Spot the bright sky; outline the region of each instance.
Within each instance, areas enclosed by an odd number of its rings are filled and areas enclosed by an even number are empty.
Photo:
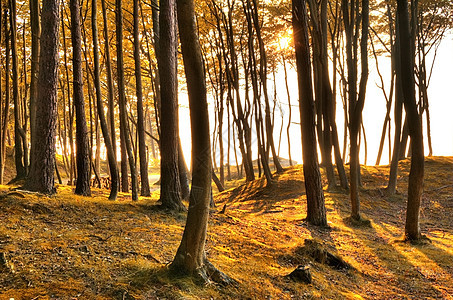
[[[453,156],[453,51],[453,33],[445,38],[439,48],[430,85],[428,89],[430,105],[431,121],[431,130],[433,149],[433,154],[439,156]],[[376,70],[374,58],[369,57],[370,71],[363,117],[367,137],[368,149],[367,164],[375,165],[382,128],[386,110],[386,104],[382,91],[375,85],[380,83]],[[277,76],[278,98],[282,106],[284,126],[280,152],[281,157],[288,158],[288,148],[286,130],[289,115],[283,69]],[[184,151],[187,161],[190,161],[191,144],[189,131],[190,125],[189,111],[187,103],[187,96],[180,94],[180,133]],[[288,69],[292,109],[292,122],[299,123],[299,117],[296,74],[294,69]],[[300,124],[291,124],[291,153],[293,159],[300,163],[302,158]],[[341,100],[338,95],[337,100],[337,124],[339,132],[340,145],[343,145],[343,111]],[[282,117],[277,107],[275,119],[274,138],[277,147]],[[390,73],[389,58],[381,58],[379,64],[380,69],[383,76]],[[380,164],[389,164],[388,143],[386,142]],[[210,105],[211,133],[214,127],[214,106]],[[361,163],[364,163],[364,148],[361,152]],[[427,142],[425,142],[425,154],[428,154]],[[256,145],[254,144],[254,158],[256,158]],[[232,155],[230,163],[234,163],[234,156]],[[384,78],[386,85],[390,81]],[[432,56],[427,65],[431,64]],[[226,146],[226,132],[225,134],[225,148]],[[393,111],[391,117],[393,118]]]

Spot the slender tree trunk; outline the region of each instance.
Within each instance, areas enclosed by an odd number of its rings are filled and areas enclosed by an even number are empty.
[[[190,192],[190,173],[188,169],[187,165],[183,152],[181,141],[181,140],[178,136],[178,167],[179,177],[181,188],[181,198],[184,200],[188,200]]]
[[[4,145],[5,143],[4,134],[3,136],[4,129],[3,122],[4,116],[3,111],[7,111],[7,105],[3,110],[3,104],[0,96],[0,184],[3,184],[4,165],[5,149]],[[3,30],[3,14],[1,10],[1,5],[0,7],[0,51],[4,51],[2,50]],[[0,95],[3,95],[2,68],[1,67],[0,70]],[[0,64],[3,65],[3,62],[1,56],[0,59]],[[5,32],[7,32],[6,29],[8,28],[5,28]]]
[[[66,36],[66,32],[63,11],[65,9],[61,9],[61,26],[63,41],[64,62],[65,74],[65,82],[67,89],[67,98],[68,102],[66,106],[68,110],[68,121],[67,119],[68,127],[68,138],[70,146],[70,185],[74,185],[74,178],[77,177],[75,165],[75,156],[73,134],[74,108],[74,104],[71,100],[71,93],[69,71],[67,57]]]
[[[296,56],[296,62],[298,78],[300,106],[300,112],[302,139],[302,143],[305,185],[307,200],[307,221],[314,225],[327,226],[327,222],[324,196],[322,187],[321,176],[319,169],[316,140],[315,125],[314,103],[312,85],[310,56],[306,4],[306,0],[293,0],[292,4],[293,14],[293,27]]]
[[[356,87],[357,75],[355,62],[357,53],[355,37],[353,39],[354,27],[358,29],[358,18],[356,8],[353,4],[349,9],[347,1],[343,1],[344,17],[344,22],[346,30],[347,48],[348,80],[349,96],[349,114],[350,148],[350,173],[351,183],[350,187],[351,207],[351,218],[355,220],[360,220],[360,201],[359,196],[360,176],[359,147],[358,138],[362,122],[362,112],[364,104],[366,91],[366,87],[368,76],[368,53],[367,49],[368,41],[369,11],[369,0],[362,0],[362,8],[361,17],[362,25],[360,46],[361,48],[361,77],[359,87],[359,93],[357,97],[356,92]]]
[[[39,19],[39,0],[30,0],[30,12],[31,34],[31,68],[30,97],[30,143],[33,144],[34,143],[33,136],[34,136],[33,131],[35,127],[36,119],[36,109],[37,87],[37,82],[39,67],[39,52],[40,54],[39,41],[41,31]],[[29,158],[32,160],[32,157]]]
[[[58,72],[59,52],[58,54],[59,38],[59,0],[43,0],[42,17],[42,33],[40,43],[41,52],[40,57],[40,71],[38,80],[37,117],[40,121],[36,123],[35,138],[35,143],[32,152],[33,152],[30,172],[25,183],[24,188],[28,190],[35,191],[47,194],[52,194],[56,192],[54,184],[55,150],[56,135]]]
[[[160,58],[160,13],[159,11],[160,7],[158,0],[151,0],[152,4],[153,4],[152,9],[153,38],[153,45],[156,59],[159,64]],[[160,73],[158,70],[155,73],[154,82],[153,80],[155,90],[154,97],[154,106],[157,132],[160,140],[161,134],[160,124],[161,110],[161,98]],[[161,144],[159,141],[158,146],[161,151]],[[148,50],[149,53],[149,47]]]
[[[283,68],[284,66],[285,85],[287,94],[288,104],[289,113],[288,122],[286,129],[288,145],[288,154],[290,166],[293,166],[293,163],[291,155],[291,151],[290,132],[290,128],[292,117],[292,113],[291,100],[290,91],[288,83],[288,78],[286,62],[285,58],[282,55]]]
[[[141,73],[140,50],[139,13],[139,0],[133,0],[133,11],[134,27],[133,31],[134,39],[134,52],[135,70],[136,86],[137,108],[137,128],[139,148],[140,173],[141,179],[141,196],[150,196],[150,191],[148,173],[148,164],[146,152],[145,130],[144,126],[145,122],[144,118],[143,101],[142,84]]]
[[[266,138],[271,150],[274,164],[278,173],[282,173],[284,171],[282,166],[279,160],[275,146],[273,135],[273,126],[271,120],[271,115],[269,98],[267,84],[267,60],[265,47],[264,42],[262,38],[261,31],[261,26],[259,21],[257,0],[252,0],[253,5],[252,7],[252,18],[258,42],[259,47],[260,59],[260,67],[259,71],[261,82],[263,89],[264,98],[265,104],[265,118]]]
[[[120,164],[121,176],[121,191],[124,192],[128,192],[129,190],[128,166],[127,161],[127,156],[125,144],[124,139],[125,141],[125,135],[124,128],[121,122],[121,116],[120,118],[120,150],[121,160]]]
[[[3,17],[3,21],[5,40],[5,100],[5,104],[3,113],[2,136],[1,141],[2,153],[1,162],[2,164],[0,172],[1,177],[1,181],[3,184],[3,178],[5,166],[6,154],[6,144],[8,128],[9,111],[10,103],[10,83],[9,79],[10,67],[10,47],[9,42],[10,36],[8,22],[8,9],[4,9]]]
[[[110,173],[111,186],[110,187],[111,189],[109,197],[110,200],[116,200],[118,191],[119,176],[117,164],[117,160],[114,152],[112,142],[109,131],[104,111],[104,107],[102,101],[100,78],[99,48],[98,43],[97,13],[97,0],[92,0],[92,18],[91,22],[92,24],[93,46],[94,68],[94,82],[96,93],[97,109],[101,128],[107,152],[107,155]]]
[[[108,120],[110,127],[110,135],[112,143],[115,159],[116,161],[117,153],[116,135],[115,114],[115,103],[114,90],[112,70],[111,64],[110,49],[110,45],[108,33],[109,32],[108,25],[107,12],[105,2],[105,0],[101,0],[102,7],[103,21],[103,27],[104,43],[105,45],[104,50],[106,58],[105,64],[106,64],[107,77],[108,107]]]
[[[123,10],[122,0],[116,0],[116,5],[115,9],[116,15],[116,31],[117,53],[117,69],[119,102],[120,114],[120,126],[123,131],[124,144],[131,174],[132,201],[138,201],[137,175],[135,161],[132,150],[132,144],[129,135],[130,130],[127,118],[127,111],[124,76],[123,49],[123,24],[122,26],[123,19],[122,8]],[[122,175],[127,177],[127,173]]]
[[[395,45],[393,48],[392,59],[395,67],[396,83],[395,103],[394,108],[394,120],[395,124],[393,150],[392,159],[390,164],[390,168],[388,184],[386,190],[386,194],[390,196],[394,195],[396,191],[398,170],[398,166],[400,151],[401,144],[402,122],[403,98],[402,85],[401,62],[399,58],[400,56],[400,37],[399,33],[396,37]],[[396,30],[399,30],[399,21],[397,21]]]
[[[70,0],[71,22],[71,32],[73,51],[73,95],[76,117],[76,142],[77,178],[75,192],[77,194],[87,196],[91,194],[90,185],[90,154],[87,136],[88,136],[87,125],[85,113],[83,87],[82,62],[81,30],[80,15],[80,5],[78,0]]]
[[[10,38],[11,44],[12,69],[13,81],[12,83],[13,87],[14,118],[14,140],[16,176],[16,179],[20,179],[24,178],[27,174],[26,167],[23,162],[24,155],[23,150],[23,143],[26,143],[26,139],[24,142],[22,139],[20,131],[22,130],[22,119],[20,115],[21,110],[19,96],[19,88],[18,63],[17,42],[16,11],[16,0],[9,0],[10,12],[10,30],[11,34]]]

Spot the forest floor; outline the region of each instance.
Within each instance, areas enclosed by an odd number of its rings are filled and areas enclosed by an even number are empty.
[[[92,198],[75,196],[69,186],[58,186],[58,193],[52,197],[13,191],[11,186],[0,186],[0,299],[313,299],[453,299],[453,157],[426,158],[425,188],[421,213],[421,230],[431,241],[416,245],[401,242],[404,231],[407,183],[410,163],[406,160],[401,162],[397,195],[388,198],[384,194],[389,166],[368,166],[362,168],[363,189],[360,194],[363,215],[372,222],[370,226],[356,227],[347,221],[350,209],[348,192],[338,189],[325,192],[329,229],[323,229],[305,224],[306,206],[302,167],[298,166],[287,168],[283,174],[276,175],[274,186],[266,187],[264,178],[228,190],[215,196],[217,208],[212,210],[208,231],[207,256],[214,265],[237,281],[237,285],[225,287],[215,285],[199,286],[187,278],[175,278],[169,275],[167,267],[172,260],[180,241],[186,214],[171,215],[155,209],[159,191],[155,191],[151,197],[132,202],[129,194],[120,194],[118,202],[107,201],[108,191],[94,189]],[[339,256],[351,266],[347,269],[335,268],[318,261],[302,250],[306,239],[315,239],[331,252]],[[311,284],[298,283],[287,277],[298,265],[309,265],[313,279]],[[225,213],[220,213],[225,204]]]

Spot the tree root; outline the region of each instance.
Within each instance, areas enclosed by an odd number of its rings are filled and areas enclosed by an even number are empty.
[[[403,239],[395,241],[395,242],[402,243],[409,243],[412,245],[416,246],[420,246],[430,244],[432,244],[432,240],[427,237],[426,235],[420,234],[420,236],[416,239],[405,236]]]
[[[182,266],[172,263],[169,267],[170,273],[178,277],[192,277],[194,283],[198,285],[203,286],[211,284],[217,284],[224,287],[231,285],[237,285],[238,282],[224,273],[217,269],[209,260],[205,259],[203,265],[191,272],[186,270]]]

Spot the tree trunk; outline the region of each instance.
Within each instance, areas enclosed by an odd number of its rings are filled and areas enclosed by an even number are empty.
[[[117,155],[116,133],[115,118],[115,105],[114,90],[112,70],[111,64],[110,49],[110,45],[108,33],[107,11],[106,9],[105,0],[101,0],[102,7],[103,21],[103,31],[105,47],[104,46],[105,51],[106,61],[105,60],[107,74],[108,108],[108,120],[110,127],[110,133],[114,154],[116,161]]]
[[[6,113],[8,107],[6,104],[4,109],[3,110],[3,105],[1,99],[0,102],[0,184],[3,184],[4,164],[5,150],[5,142],[4,133],[5,129],[4,122],[3,120],[6,119],[7,113],[3,114],[4,110]],[[1,50],[2,45],[1,41],[3,40],[3,14],[0,7],[0,52]],[[0,95],[3,95],[2,89],[3,91],[2,75],[2,71],[0,67]],[[7,23],[5,23],[5,32],[7,32]],[[1,57],[0,59],[0,63],[4,64],[3,63]]]
[[[361,18],[362,24],[360,48],[361,46],[361,77],[359,87],[359,93],[357,97],[356,90],[357,75],[355,62],[357,61],[356,56],[357,49],[356,48],[354,29],[358,30],[358,22],[359,17],[356,14],[356,8],[358,14],[358,9],[353,4],[349,9],[347,1],[343,1],[344,17],[344,22],[346,30],[347,48],[348,80],[349,96],[349,114],[350,148],[350,176],[351,180],[350,187],[351,209],[351,218],[355,220],[361,220],[360,211],[360,201],[359,197],[360,175],[359,150],[359,143],[358,139],[362,122],[362,112],[364,104],[366,91],[366,87],[368,76],[368,53],[367,49],[369,18],[369,0],[362,0],[362,14]],[[354,0],[352,3],[358,5]]]
[[[76,117],[76,149],[77,171],[77,179],[76,183],[75,194],[87,196],[91,195],[90,184],[90,154],[87,136],[88,136],[87,125],[85,113],[83,87],[82,62],[82,55],[80,13],[80,5],[78,0],[70,0],[71,22],[71,32],[73,51],[73,95]]]
[[[29,154],[23,152],[23,148],[27,143],[27,141],[22,139],[21,132],[22,131],[25,138],[25,133],[22,127],[22,120],[21,113],[22,109],[19,97],[19,78],[18,73],[19,69],[18,64],[17,41],[16,11],[16,0],[9,0],[10,10],[10,20],[12,60],[13,89],[14,117],[14,139],[15,143],[14,147],[15,151],[15,155],[16,179],[23,179],[27,174],[26,165],[24,165],[24,156]]]
[[[34,143],[33,137],[34,137],[33,131],[35,127],[36,119],[36,109],[37,87],[37,82],[39,67],[39,57],[40,53],[39,42],[41,31],[39,19],[39,0],[30,0],[30,12],[31,34],[31,65],[30,100],[30,144]],[[31,153],[30,154],[30,161],[32,160]]]
[[[293,163],[291,155],[291,151],[290,132],[290,128],[292,117],[292,113],[291,100],[290,91],[288,83],[288,77],[287,70],[286,61],[284,56],[282,56],[282,60],[284,69],[284,73],[286,92],[287,93],[288,105],[289,112],[288,123],[286,128],[288,147],[288,152],[289,162],[290,166],[293,166]]]
[[[394,195],[396,191],[398,172],[398,166],[400,151],[401,143],[402,121],[403,99],[402,83],[401,79],[402,73],[401,67],[400,54],[400,37],[399,33],[396,37],[395,46],[393,47],[392,60],[394,61],[396,78],[396,84],[395,82],[396,90],[395,96],[394,117],[395,128],[394,131],[394,142],[392,158],[390,165],[390,168],[388,184],[386,190],[386,194],[390,196]],[[397,21],[396,27],[399,31],[399,21]]]
[[[94,83],[96,91],[96,96],[97,110],[100,122],[101,129],[104,139],[105,146],[106,146],[108,162],[110,171],[111,189],[109,197],[110,200],[116,200],[118,191],[118,181],[119,177],[117,164],[117,160],[114,152],[104,111],[104,107],[102,101],[100,78],[99,48],[98,43],[97,13],[97,0],[92,0],[92,25],[93,45],[94,67]]]
[[[9,76],[5,75],[5,104],[5,108],[3,112],[2,137],[1,141],[2,153],[1,162],[2,164],[0,172],[1,174],[1,181],[3,184],[3,178],[6,161],[6,143],[7,139],[8,125],[10,101],[10,85]],[[8,25],[8,9],[4,9],[3,20],[5,39],[5,74],[8,74],[10,73],[10,46],[9,41],[10,37]]]
[[[116,5],[115,9],[116,15],[116,31],[117,53],[117,69],[119,102],[120,116],[120,126],[123,131],[124,144],[131,174],[132,201],[138,201],[137,174],[135,165],[135,161],[132,150],[131,140],[129,136],[130,129],[129,128],[129,124],[127,120],[127,111],[124,76],[123,49],[123,24],[122,26],[123,19],[122,8],[123,10],[122,0],[116,0]],[[122,175],[127,177],[127,173]]]
[[[163,208],[178,211],[186,210],[181,201],[181,186],[179,177],[178,154],[178,143],[177,94],[176,87],[177,75],[175,66],[176,54],[176,40],[175,23],[176,19],[175,12],[175,0],[160,0],[159,25],[160,29],[158,65],[160,77],[161,89],[161,116],[160,120],[161,130],[161,194],[160,198]]]
[[[274,164],[278,173],[282,173],[284,170],[280,162],[275,146],[273,135],[273,126],[271,120],[271,115],[269,98],[267,84],[267,60],[264,42],[262,38],[261,31],[261,27],[258,14],[258,7],[257,0],[252,0],[253,6],[251,7],[253,24],[255,29],[256,35],[258,41],[260,57],[260,66],[259,73],[261,82],[263,89],[264,98],[265,104],[265,120],[264,120],[266,132],[266,136],[267,142],[270,147]]]
[[[74,178],[77,177],[75,165],[75,156],[73,134],[74,108],[74,104],[71,100],[71,93],[69,71],[67,58],[66,35],[65,23],[64,21],[63,10],[61,10],[61,25],[63,45],[64,58],[65,78],[65,84],[67,88],[67,100],[68,102],[66,106],[68,110],[68,116],[67,120],[68,128],[68,137],[70,148],[70,185],[74,185]]]
[[[135,70],[136,86],[137,108],[137,127],[140,168],[141,184],[141,196],[150,196],[150,191],[148,173],[148,162],[146,152],[145,130],[144,125],[145,125],[143,103],[142,83],[141,74],[140,49],[139,14],[139,0],[133,0],[133,11],[134,27],[133,31],[134,39],[134,54]]]
[[[178,166],[179,178],[181,189],[181,198],[184,200],[188,200],[190,192],[190,176],[189,172],[184,156],[180,139],[178,135]]]
[[[35,138],[36,143],[32,149],[33,152],[30,172],[25,183],[24,188],[31,191],[35,191],[47,194],[52,194],[56,192],[54,184],[55,150],[56,135],[58,72],[59,54],[58,50],[59,40],[59,0],[43,0],[43,5],[41,14],[42,18],[42,33],[40,43],[41,50],[38,83],[37,112],[37,117],[40,121],[36,123]]]
[[[180,246],[170,267],[174,270],[193,276],[207,282],[211,279],[227,283],[228,278],[216,269],[206,258],[205,246],[209,213],[209,206],[211,198],[211,158],[210,141],[209,120],[205,79],[202,57],[197,35],[197,28],[195,23],[194,6],[193,0],[178,0],[177,4],[179,29],[189,97],[189,102],[191,117],[193,168],[193,176],[192,187],[189,200],[189,209],[185,228]]]
[[[414,57],[410,54],[411,48],[411,37],[409,27],[408,6],[406,0],[397,0],[397,11],[399,22],[400,47],[401,75],[402,88],[404,99],[404,106],[407,113],[407,117],[411,140],[412,151],[411,162],[411,167],[409,176],[408,195],[405,231],[405,239],[412,241],[422,239],[419,223],[419,217],[421,200],[423,188],[424,172],[424,157],[423,138],[419,115],[417,109],[415,93],[414,62],[411,58]]]
[[[303,159],[305,184],[307,199],[307,221],[314,225],[327,226],[327,222],[324,196],[318,162],[315,127],[314,101],[313,95],[309,43],[306,4],[306,0],[293,0],[292,4],[293,12],[293,27],[296,56],[296,62],[298,78],[300,106],[300,113],[302,140]]]

